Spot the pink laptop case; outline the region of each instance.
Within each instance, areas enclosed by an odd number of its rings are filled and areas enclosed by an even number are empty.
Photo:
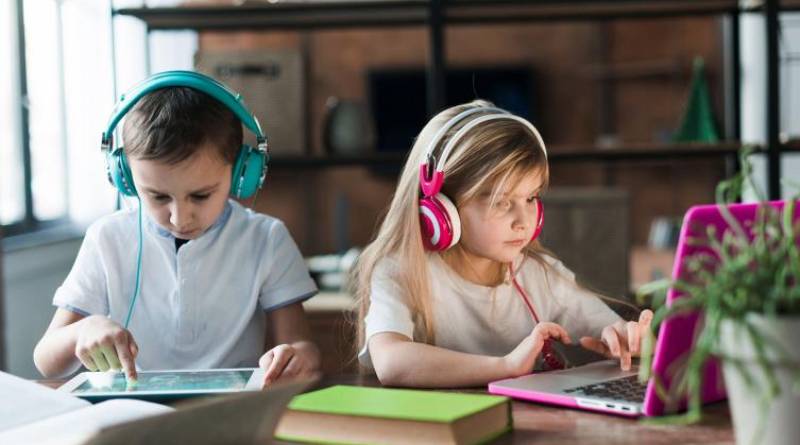
[[[654,351],[653,372],[664,384],[668,389],[675,370],[691,349],[699,314],[670,317],[662,323]],[[717,205],[702,205],[690,208],[685,215],[680,235],[672,274],[673,278],[686,277],[684,258],[709,248],[691,244],[690,239],[703,240],[706,236],[706,228],[711,225],[717,226],[717,234],[720,238],[728,227]],[[540,393],[497,387],[494,382],[489,384],[489,392],[502,394],[517,398],[545,403],[579,408],[574,398],[565,395]],[[722,400],[726,397],[719,363],[715,360],[711,360],[705,365],[701,400],[706,403]],[[657,395],[653,378],[648,384],[642,411],[647,416],[657,416],[665,413],[665,404]],[[758,207],[757,203],[728,205],[730,212],[749,233]],[[671,288],[667,295],[667,305],[682,295]],[[771,205],[779,209],[783,207],[783,202],[772,202]],[[685,399],[676,404],[679,409],[685,408]],[[800,216],[800,209],[795,209],[795,217]]]
[[[653,363],[653,374],[660,377],[668,389],[674,372],[674,364],[678,364],[691,349],[699,314],[668,318],[662,325],[656,345]],[[681,230],[673,271],[673,278],[685,277],[687,273],[684,258],[702,252],[711,253],[710,249],[702,245],[693,245],[689,241],[692,237],[701,241],[707,238],[707,227],[715,225],[717,238],[721,240],[722,234],[730,228],[716,204],[691,207],[686,213]],[[710,360],[706,364],[701,392],[704,403],[721,400],[726,398],[720,365],[717,360]],[[755,203],[727,205],[730,212],[752,238],[751,232],[759,205]],[[662,415],[665,411],[665,405],[655,392],[653,378],[648,384],[644,405],[644,413],[649,416]],[[670,289],[667,295],[667,304],[682,296],[680,292]],[[783,201],[770,202],[771,207],[782,210]],[[795,208],[795,219],[800,215],[800,209]],[[685,400],[679,404],[679,408],[685,408]]]

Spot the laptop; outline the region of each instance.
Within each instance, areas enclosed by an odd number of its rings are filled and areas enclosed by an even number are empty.
[[[658,416],[686,408],[685,400],[661,400],[657,393],[654,377],[644,385],[638,381],[638,366],[632,366],[630,371],[621,371],[618,360],[604,360],[590,364],[563,370],[534,374],[492,382],[487,386],[490,393],[531,401],[632,417],[647,416]],[[668,389],[673,378],[693,345],[693,336],[699,313],[669,317],[661,325],[653,354],[652,374]],[[702,239],[706,237],[706,228],[711,225],[716,226],[720,239],[728,226],[717,205],[701,205],[690,208],[685,215],[679,238],[672,274],[673,278],[685,278],[687,272],[683,263],[685,258],[708,249],[701,246],[692,245],[691,239]],[[719,362],[710,359],[705,366],[701,396],[704,404],[726,399]],[[745,228],[751,227],[757,211],[758,203],[727,205],[733,217]],[[683,296],[671,288],[667,294],[667,304]],[[783,203],[775,202],[770,205],[780,208]]]

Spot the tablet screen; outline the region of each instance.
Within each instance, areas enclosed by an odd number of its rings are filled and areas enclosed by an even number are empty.
[[[252,374],[253,370],[228,370],[224,371],[182,372],[139,372],[137,383],[129,384],[123,373],[93,373],[80,385],[71,392],[78,395],[87,394],[117,392],[135,393],[140,392],[170,392],[195,391],[244,390]]]

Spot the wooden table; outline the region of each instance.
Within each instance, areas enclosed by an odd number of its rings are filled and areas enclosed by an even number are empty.
[[[726,401],[705,407],[703,422],[695,425],[677,425],[661,426],[644,424],[638,420],[571,409],[553,407],[514,400],[512,404],[514,427],[512,432],[501,437],[493,444],[542,444],[565,445],[590,443],[594,445],[609,444],[657,444],[672,445],[703,444],[733,444],[734,440],[729,411]],[[324,377],[316,387],[325,387],[336,384],[344,384],[364,386],[380,386],[375,377],[352,374]],[[58,387],[64,380],[44,380],[39,383],[52,387]],[[466,392],[486,392],[478,388],[459,390]]]
[[[608,444],[653,444],[676,445],[699,444],[735,444],[727,402],[715,403],[704,408],[704,422],[693,425],[671,425],[665,426],[645,424],[638,420],[572,409],[555,407],[515,400],[511,402],[514,427],[512,432],[498,439],[492,444],[551,444],[556,445],[589,444],[595,445]],[[346,384],[364,386],[380,386],[375,376],[342,375],[325,377],[318,386],[323,387],[335,384]],[[458,391],[484,393],[487,391],[475,388]]]

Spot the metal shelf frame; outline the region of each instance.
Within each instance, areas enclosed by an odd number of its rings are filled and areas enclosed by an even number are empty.
[[[728,62],[725,70],[731,84],[726,89],[726,137],[736,139],[740,137],[740,104],[739,15],[744,12],[762,12],[766,19],[767,84],[766,99],[767,140],[763,150],[766,154],[768,169],[768,194],[770,199],[779,199],[781,193],[780,164],[782,145],[779,140],[780,99],[779,94],[778,17],[780,11],[800,10],[800,0],[762,0],[750,6],[741,6],[738,0],[505,0],[391,0],[387,1],[360,1],[260,4],[256,5],[112,9],[112,15],[132,16],[144,21],[148,33],[153,30],[178,30],[182,29],[224,31],[297,29],[302,30],[365,27],[426,27],[429,35],[429,62],[427,68],[428,95],[427,100],[428,114],[432,115],[444,107],[446,86],[444,80],[446,53],[445,26],[548,21],[588,21],[709,15],[717,15],[727,18],[730,28],[725,50]],[[633,150],[622,147],[614,150],[588,149],[553,155],[553,161],[670,159],[700,156],[722,156],[735,161],[739,145],[735,142],[685,149],[678,145],[644,150]],[[378,165],[388,162],[402,162],[404,156],[387,155],[358,158],[317,157],[276,159],[276,164],[301,168],[347,165]]]

